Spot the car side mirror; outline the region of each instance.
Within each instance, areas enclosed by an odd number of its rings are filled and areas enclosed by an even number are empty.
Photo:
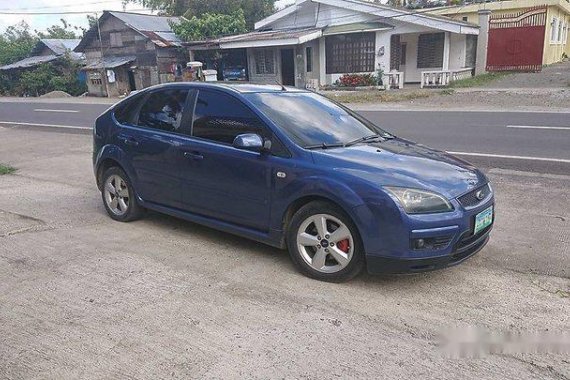
[[[241,134],[235,137],[233,143],[233,147],[240,149],[258,152],[260,152],[265,149],[265,144],[263,138],[257,134],[251,133]]]

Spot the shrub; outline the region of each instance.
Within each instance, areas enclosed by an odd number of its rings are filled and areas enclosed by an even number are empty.
[[[379,84],[378,78],[372,74],[345,74],[341,77],[340,77],[336,83],[337,86],[344,87],[356,87],[371,86],[375,86]]]

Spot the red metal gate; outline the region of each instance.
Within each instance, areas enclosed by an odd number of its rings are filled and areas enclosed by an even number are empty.
[[[538,6],[514,14],[492,15],[489,22],[489,34],[487,64],[487,71],[538,71],[542,69],[547,10],[546,6]]]

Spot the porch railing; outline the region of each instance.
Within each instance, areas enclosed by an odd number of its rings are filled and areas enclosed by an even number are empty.
[[[393,89],[402,89],[404,85],[404,72],[392,71],[390,72],[384,73],[382,78],[383,82],[386,86],[386,90]]]
[[[466,68],[457,70],[435,71],[421,71],[421,88],[428,87],[443,87],[447,86],[452,82],[457,80],[464,79],[468,78],[472,76],[473,68]]]

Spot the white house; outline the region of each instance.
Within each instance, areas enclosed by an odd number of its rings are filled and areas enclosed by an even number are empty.
[[[221,38],[191,49],[246,49],[248,74],[250,82],[269,83],[278,82],[299,87],[317,87],[331,85],[345,73],[376,73],[381,69],[386,75],[385,80],[390,80],[393,87],[401,87],[403,83],[420,83],[427,85],[440,85],[461,76],[470,75],[474,66],[479,27],[473,24],[423,12],[401,9],[361,0],[298,0],[294,4],[256,23],[254,32]]]

